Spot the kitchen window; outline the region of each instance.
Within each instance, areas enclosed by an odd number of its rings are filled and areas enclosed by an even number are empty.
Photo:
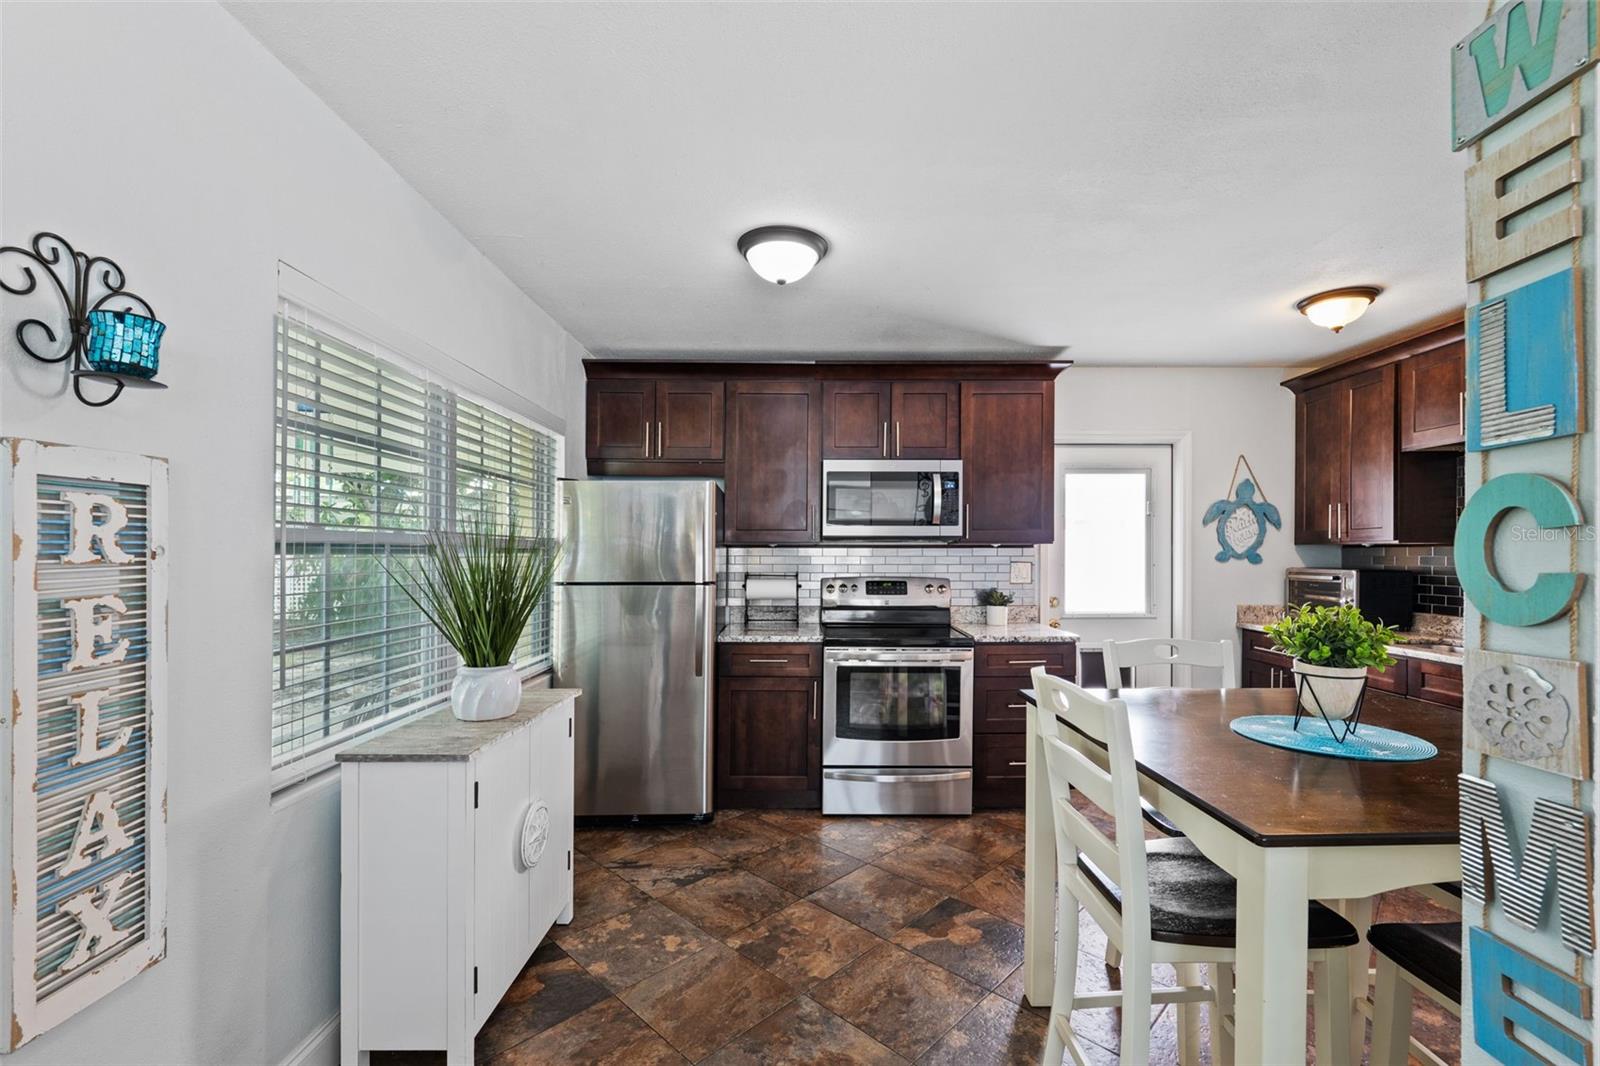
[[[458,657],[384,570],[421,555],[428,532],[486,522],[503,529],[514,516],[518,529],[537,536],[551,536],[561,438],[538,425],[461,392],[358,333],[286,301],[276,317],[275,530],[272,755],[275,788],[292,783],[330,763],[335,748],[381,726],[440,704],[447,697]],[[549,663],[549,603],[536,610],[514,660],[527,675]]]

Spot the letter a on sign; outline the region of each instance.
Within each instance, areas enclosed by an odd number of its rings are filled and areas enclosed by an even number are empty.
[[[58,879],[88,867],[96,859],[89,853],[101,848],[100,859],[114,855],[132,846],[133,842],[121,825],[109,791],[99,791],[92,795],[82,810],[67,857],[57,871]]]

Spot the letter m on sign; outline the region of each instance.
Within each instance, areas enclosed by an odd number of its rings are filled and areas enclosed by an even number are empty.
[[[1541,798],[1536,801],[1520,863],[1511,842],[1497,788],[1492,782],[1464,774],[1460,776],[1461,852],[1464,896],[1486,905],[1499,898],[1507,917],[1528,930],[1539,929],[1553,882],[1563,944],[1575,952],[1593,955],[1594,943],[1589,864],[1591,838],[1589,817],[1585,812]]]
[[[1520,72],[1525,87],[1532,92],[1549,79],[1554,67],[1556,44],[1565,0],[1545,0],[1540,4],[1536,36],[1532,33],[1526,0],[1519,0],[1507,10],[1505,17],[1505,37],[1503,58],[1498,54],[1496,26],[1493,22],[1472,38],[1469,49],[1475,65],[1487,116],[1496,116],[1510,100],[1515,76]]]

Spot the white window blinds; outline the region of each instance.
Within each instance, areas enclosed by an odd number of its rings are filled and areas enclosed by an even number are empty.
[[[404,364],[372,341],[286,302],[276,319],[275,561],[272,744],[274,768],[306,759],[356,735],[436,704],[448,694],[458,657],[388,576],[383,565],[421,552],[427,532],[486,520],[502,528],[514,515],[518,529],[536,537],[551,535],[560,438],[534,424],[474,400]],[[516,665],[530,672],[549,660],[547,603],[537,610],[516,655]]]

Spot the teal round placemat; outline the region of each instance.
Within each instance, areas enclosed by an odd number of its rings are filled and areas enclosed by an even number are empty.
[[[1428,760],[1438,755],[1438,748],[1431,743],[1407,733],[1363,723],[1342,743],[1336,740],[1320,716],[1310,715],[1302,717],[1299,731],[1295,730],[1294,717],[1290,715],[1256,715],[1237,718],[1229,724],[1233,732],[1259,743],[1310,754],[1367,761],[1412,762]]]

